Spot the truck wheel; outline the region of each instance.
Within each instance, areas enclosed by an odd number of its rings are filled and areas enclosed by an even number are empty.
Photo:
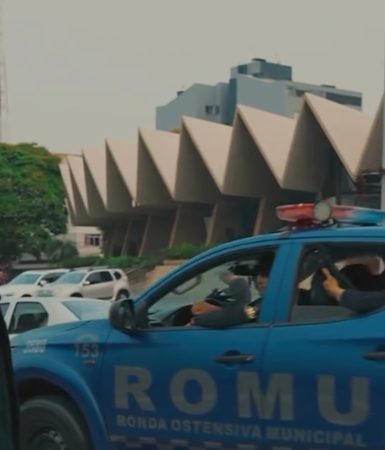
[[[21,405],[20,411],[21,433],[21,450],[91,450],[88,434],[79,413],[68,401],[61,397],[57,396],[42,396],[28,400]]]

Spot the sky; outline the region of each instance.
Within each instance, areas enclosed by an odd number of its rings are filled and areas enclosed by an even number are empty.
[[[304,82],[329,84],[363,93],[363,111],[374,115],[384,88],[385,20],[385,0],[65,0],[2,0],[2,50],[6,68],[8,111],[5,131],[8,142],[36,142],[54,152],[80,153],[84,148],[101,148],[106,138],[136,141],[138,127],[155,128],[155,107],[172,101],[177,91],[197,82],[212,84],[228,80],[230,68],[256,57],[293,66],[293,79]]]

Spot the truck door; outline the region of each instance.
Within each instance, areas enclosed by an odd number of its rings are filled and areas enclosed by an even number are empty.
[[[264,449],[264,441],[261,426],[266,414],[265,402],[257,400],[266,381],[262,375],[264,352],[274,312],[278,283],[269,283],[258,321],[250,321],[242,325],[224,329],[210,329],[193,326],[185,326],[181,323],[183,316],[190,308],[193,300],[203,299],[214,287],[218,287],[218,273],[243,255],[222,255],[219,262],[215,259],[187,269],[186,273],[176,274],[157,286],[156,291],[148,291],[147,298],[138,301],[149,302],[148,313],[154,324],[133,334],[113,330],[109,340],[110,351],[106,353],[102,378],[104,386],[100,393],[111,442],[116,449],[139,445],[185,447],[203,446],[208,442],[216,448],[224,443],[236,449],[238,444],[246,444],[248,449]],[[270,279],[280,276],[287,249],[284,244],[277,251]],[[189,282],[193,287],[188,289]]]
[[[285,414],[274,413],[266,428],[266,436],[269,449],[279,446],[302,450],[343,448],[349,450],[364,448],[384,448],[385,434],[383,415],[383,399],[385,395],[384,377],[385,371],[385,310],[360,314],[336,304],[329,303],[329,299],[320,297],[322,286],[316,279],[317,267],[309,258],[321,243],[323,249],[327,248],[340,271],[355,262],[364,260],[369,255],[385,255],[385,242],[357,241],[350,242],[308,242],[296,246],[292,257],[293,265],[287,271],[285,284],[289,287],[287,299],[280,304],[276,319],[268,340],[264,367],[266,378],[278,373],[285,379],[288,395],[286,399]],[[310,289],[310,298],[318,303],[298,304],[300,289]],[[358,283],[359,279],[352,279],[353,284]]]

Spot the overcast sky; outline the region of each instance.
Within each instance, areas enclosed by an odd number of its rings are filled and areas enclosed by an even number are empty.
[[[9,113],[8,135],[12,142],[21,141],[38,142],[53,151],[79,152],[84,148],[102,147],[105,137],[135,140],[138,127],[155,127],[155,107],[171,100],[178,89],[187,87],[195,82],[212,83],[228,80],[230,67],[257,57],[292,65],[294,79],[299,81],[332,84],[342,88],[360,91],[364,94],[364,112],[373,113],[377,108],[384,85],[385,0],[64,0],[3,0],[3,51],[6,60]]]

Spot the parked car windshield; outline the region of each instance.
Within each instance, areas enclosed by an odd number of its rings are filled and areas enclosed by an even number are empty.
[[[72,271],[74,272],[69,272],[65,274],[60,277],[55,281],[51,284],[76,284],[81,282],[85,276],[87,272],[83,271]]]
[[[34,284],[37,282],[41,275],[42,274],[34,273],[21,273],[12,279],[8,284],[16,284],[21,285],[21,284],[25,285]]]
[[[0,311],[3,317],[5,316],[7,311],[9,307],[9,303],[1,303],[0,306]]]
[[[109,312],[111,304],[107,301],[103,301],[99,302],[94,300],[84,301],[75,300],[73,301],[64,301],[63,304],[74,314],[81,320],[88,320],[104,318],[108,317]]]

